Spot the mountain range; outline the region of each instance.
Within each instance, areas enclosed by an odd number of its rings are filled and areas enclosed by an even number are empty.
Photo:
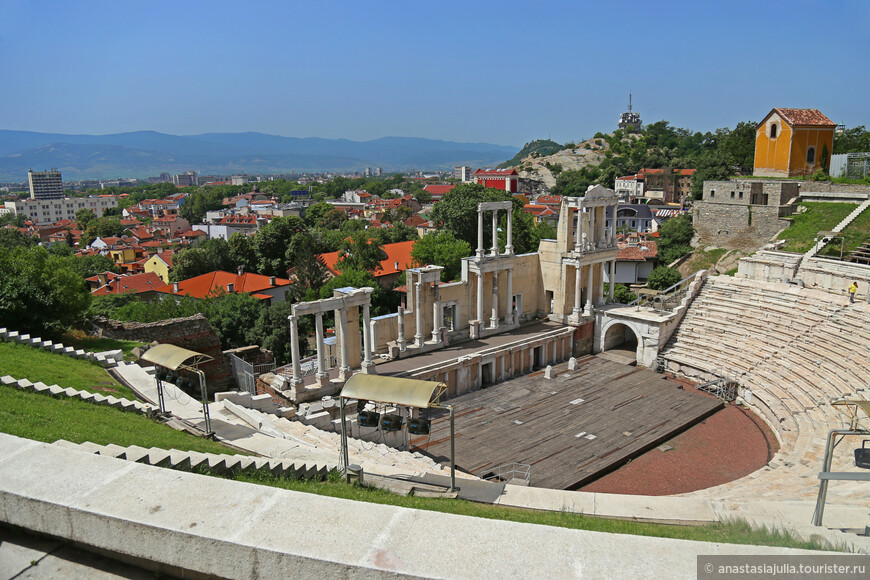
[[[496,165],[516,154],[519,148],[485,143],[467,143],[407,137],[388,137],[367,141],[353,141],[344,139],[296,138],[252,132],[240,133],[210,133],[182,136],[146,131],[101,135],[76,135],[0,130],[0,182],[19,182],[27,180],[27,170],[44,170],[55,167],[61,170],[64,180],[103,179],[156,176],[163,172],[176,173],[194,170],[202,174],[276,173],[330,171],[357,171],[367,168],[383,167],[386,171],[450,169],[457,165],[477,167]]]

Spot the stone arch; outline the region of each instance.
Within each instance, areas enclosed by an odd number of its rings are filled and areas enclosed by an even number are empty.
[[[628,342],[635,346],[637,364],[642,364],[642,358],[643,338],[640,331],[631,321],[625,320],[611,320],[603,327],[600,335],[599,352],[603,352],[615,348]]]

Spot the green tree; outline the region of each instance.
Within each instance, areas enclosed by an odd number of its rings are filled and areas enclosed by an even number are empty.
[[[617,283],[614,288],[614,296],[612,302],[608,297],[608,302],[613,303],[628,304],[637,299],[637,295],[631,292],[627,285]],[[605,283],[605,296],[609,296],[609,283]]]
[[[80,230],[86,230],[88,226],[93,220],[97,219],[96,215],[91,209],[87,208],[83,208],[75,212],[75,220]]]
[[[119,218],[111,217],[102,217],[90,221],[80,240],[80,246],[83,247],[89,246],[97,238],[114,237],[118,237],[122,235],[125,229],[122,225]]]
[[[5,248],[9,249],[17,247],[25,247],[34,246],[39,243],[39,238],[34,236],[29,236],[14,228],[0,227],[0,248]]]
[[[511,194],[507,192],[485,187],[479,184],[461,184],[443,196],[442,200],[434,206],[431,217],[433,222],[439,223],[452,232],[455,238],[465,241],[472,249],[477,247],[477,226],[478,222],[477,207],[479,203],[484,202],[513,200]],[[487,248],[492,245],[490,229],[485,222],[484,227],[484,243]]]
[[[371,300],[372,308],[372,316],[378,316],[395,312],[400,302],[398,293],[384,290],[370,272],[358,270],[346,270],[340,275],[330,279],[318,290],[309,294],[307,298],[311,300],[333,297],[333,290],[345,287],[353,287],[357,288],[368,287],[373,287]]]
[[[444,267],[440,280],[445,282],[457,280],[461,274],[461,259],[471,255],[471,246],[463,240],[456,239],[451,232],[443,231],[431,232],[418,240],[413,246],[411,253],[415,266],[423,266],[429,264],[438,265]]]
[[[0,227],[4,226],[9,225],[16,227],[25,227],[25,223],[28,218],[26,214],[18,213],[8,213],[6,214],[0,215]]]
[[[170,273],[170,280],[174,282],[189,279],[200,275],[219,270],[232,272],[236,271],[236,263],[233,259],[228,242],[222,238],[213,238],[203,243],[201,247],[180,250],[173,258],[173,267]]]
[[[116,274],[120,274],[120,269],[109,256],[97,255],[83,256],[79,257],[71,256],[68,260],[69,267],[82,278],[86,278],[91,277],[103,272],[112,272]]]
[[[358,270],[373,273],[379,268],[381,263],[387,256],[378,240],[369,236],[364,229],[353,234],[343,242],[338,256],[337,267],[340,271],[351,270]]]
[[[647,278],[647,286],[652,289],[657,290],[664,290],[677,283],[683,278],[677,269],[661,266],[654,269]]]
[[[257,273],[264,275],[286,277],[289,266],[286,255],[287,248],[291,240],[295,235],[307,231],[303,220],[297,217],[279,217],[273,219],[258,232],[253,238],[252,243],[257,259]]]
[[[0,319],[7,328],[38,334],[47,337],[56,337],[68,326],[81,319],[90,304],[91,296],[82,278],[69,267],[68,259],[50,254],[44,247],[24,247],[10,248],[0,247],[0,301]]]
[[[659,261],[665,264],[669,264],[692,251],[691,240],[694,235],[694,231],[691,214],[687,213],[677,217],[668,219],[662,225],[659,230],[658,249],[658,257]]]
[[[870,152],[870,133],[866,130],[864,124],[863,125],[847,129],[840,135],[835,132],[833,144],[833,154],[853,153],[862,152]]]
[[[286,260],[292,273],[293,283],[290,290],[291,295],[296,302],[302,299],[310,289],[316,289],[320,287],[326,278],[326,267],[320,259],[319,254],[324,253],[319,244],[317,237],[306,232],[300,232],[292,237],[286,251]]]

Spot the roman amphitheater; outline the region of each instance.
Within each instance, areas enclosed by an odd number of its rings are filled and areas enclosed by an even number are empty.
[[[355,477],[398,492],[463,498],[486,503],[682,525],[737,520],[829,544],[830,548],[870,554],[868,471],[857,468],[854,452],[870,434],[870,366],[867,361],[870,338],[870,267],[818,257],[765,249],[741,260],[735,276],[698,272],[664,293],[632,305],[608,303],[605,281],[614,279],[618,249],[615,233],[605,226],[606,210],[619,202],[613,192],[599,186],[563,203],[556,240],[543,240],[538,253],[515,255],[509,219],[504,250],[494,240],[501,203],[481,204],[478,211],[478,248],[464,263],[460,282],[439,283],[441,267],[433,265],[407,271],[407,306],[388,316],[369,316],[370,288],[344,288],[331,299],[297,304],[290,322],[294,338],[302,316],[315,316],[314,360],[303,360],[295,350],[292,365],[259,376],[247,391],[218,393],[205,415],[195,399],[156,375],[146,363],[130,364],[99,355],[146,403],[114,400],[4,375],[4,384],[154,412],[159,405],[184,429],[206,431],[255,457],[59,442],[48,445],[0,434],[0,520],[138,562],[157,561],[167,573],[237,577],[273,576],[281,570],[303,575],[475,577],[492,575],[627,576],[695,575],[696,554],[797,554],[794,550],[611,535],[473,518],[313,496],[208,477],[198,472],[246,468],[315,475],[351,466]],[[3,328],[1,337],[74,356],[88,356]],[[424,380],[437,399],[403,406],[401,388],[417,389]],[[333,344],[322,328],[325,313],[335,314],[336,338]],[[383,419],[391,415],[419,430],[385,429]],[[106,499],[98,491],[130,488],[130,500]],[[632,491],[635,480],[658,487],[650,494]],[[857,279],[860,291],[852,303],[845,289]],[[342,450],[342,424],[349,435],[346,457]],[[824,465],[827,445],[833,440],[830,464]],[[451,480],[450,457],[458,469]]]

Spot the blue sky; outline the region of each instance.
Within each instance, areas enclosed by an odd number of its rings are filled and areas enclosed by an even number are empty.
[[[855,0],[631,2],[607,1],[494,2],[264,1],[1,1],[0,13],[0,129],[99,134],[149,129],[174,134],[254,131],[291,136],[365,140],[388,136],[408,136],[521,146],[525,141],[549,137],[560,142],[590,137],[597,131],[611,131],[627,104],[629,89],[644,123],[664,119],[677,126],[704,131],[761,118],[774,106],[818,108],[839,124],[870,126],[870,2]]]

